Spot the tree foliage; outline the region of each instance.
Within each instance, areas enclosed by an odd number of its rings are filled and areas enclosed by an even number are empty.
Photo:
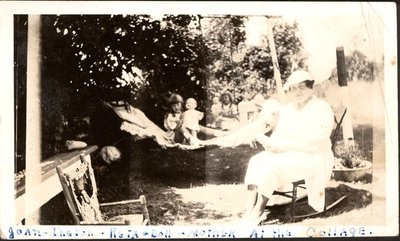
[[[44,36],[45,48],[44,55],[47,62],[44,72],[47,80],[52,79],[69,88],[69,94],[74,93],[89,99],[93,95],[99,98],[116,98],[123,93],[128,93],[132,96],[131,102],[140,107],[149,107],[147,111],[152,117],[157,116],[170,93],[178,92],[185,97],[195,97],[200,101],[200,107],[204,107],[203,99],[206,93],[210,96],[215,94],[226,81],[235,93],[251,88],[258,89],[274,76],[269,45],[248,47],[244,43],[246,36],[244,25],[246,17],[241,16],[207,17],[184,15],[166,15],[159,19],[154,19],[148,15],[62,15],[60,16],[46,16]],[[296,37],[297,24],[290,25],[278,20],[273,29],[281,75],[284,80],[293,69],[293,60],[302,50],[301,41]]]
[[[244,44],[245,36],[245,32],[235,39],[239,39],[234,48],[225,46],[231,46],[222,41],[215,41],[215,36],[224,36],[228,38],[229,27],[232,28],[233,24],[228,27],[222,23],[227,20],[216,19],[211,24],[210,30],[206,33],[205,37],[208,41],[209,48],[215,52],[212,56],[215,58],[214,64],[210,65],[208,69],[209,80],[207,89],[209,98],[211,98],[224,90],[228,90],[234,93],[238,102],[243,98],[242,94],[250,91],[253,95],[264,88],[275,88],[271,51],[264,35],[264,40],[265,44],[258,46],[248,46]],[[289,76],[293,69],[301,68],[306,69],[302,43],[296,35],[298,28],[297,23],[291,24],[286,23],[283,19],[279,18],[274,20],[273,32],[280,71],[283,81]],[[244,18],[238,18],[243,21],[233,28],[244,31],[243,24]],[[236,19],[235,23],[240,23]]]
[[[106,15],[96,16],[82,15],[78,16],[64,15],[60,16],[48,16],[46,20],[48,22],[44,36],[46,44],[53,45],[45,53],[52,61],[50,69],[45,70],[48,78],[55,78],[67,85],[75,92],[90,93],[99,98],[118,98],[121,93],[129,93],[131,104],[149,108],[146,112],[160,113],[160,108],[170,93],[179,91],[186,97],[193,96],[202,99],[204,95],[202,86],[205,85],[204,71],[205,61],[202,41],[200,35],[197,16],[183,15],[166,15],[161,19],[154,19],[147,15]],[[68,71],[59,71],[53,68],[54,64],[61,68]]]
[[[376,62],[368,60],[366,56],[358,50],[353,50],[349,55],[345,56],[346,75],[347,81],[356,81],[360,80],[363,81],[372,82],[378,74],[379,68]],[[333,80],[337,80],[337,68],[335,67],[332,72],[330,79]]]
[[[202,33],[204,41],[208,51],[206,55],[207,60],[210,64],[205,67],[207,79],[206,88],[208,99],[212,98],[215,94],[220,92],[228,84],[238,81],[242,78],[241,64],[234,61],[234,55],[243,49],[246,36],[244,23],[247,17],[242,16],[237,16],[225,15],[223,16],[210,16],[202,18]]]
[[[347,77],[349,81],[356,80],[373,81],[375,72],[377,69],[377,65],[374,61],[369,61],[365,55],[359,51],[355,49],[350,55],[345,57],[345,61],[347,73]]]

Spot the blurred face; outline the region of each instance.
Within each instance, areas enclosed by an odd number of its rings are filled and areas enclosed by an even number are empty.
[[[305,83],[306,82],[301,82],[303,83],[296,84],[289,87],[289,95],[288,95],[291,101],[296,102],[294,103],[302,104],[308,101],[311,97],[313,92],[312,93],[312,89],[308,88]]]
[[[172,104],[171,107],[172,111],[175,113],[181,112],[182,108],[182,104],[180,103],[174,103],[176,104]]]
[[[218,104],[219,102],[219,98],[218,97],[214,97],[213,100],[213,104]]]
[[[226,104],[230,104],[230,99],[228,95],[223,95],[221,100],[223,104],[228,105]]]
[[[101,151],[101,155],[104,161],[109,164],[114,161],[116,161],[120,159],[121,157],[121,153],[116,147],[112,146],[105,146]]]

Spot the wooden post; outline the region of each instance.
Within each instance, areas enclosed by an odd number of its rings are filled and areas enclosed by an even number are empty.
[[[26,194],[25,205],[26,210],[33,210],[39,194],[33,192],[36,185],[40,181],[38,177],[38,168],[40,167],[41,157],[41,115],[40,92],[40,66],[41,60],[40,56],[41,52],[40,43],[41,42],[40,33],[41,26],[40,15],[28,15],[28,28],[27,51],[27,96],[26,121],[27,125],[26,132],[26,179],[25,190]],[[40,217],[40,212],[38,211],[32,214],[26,213],[26,224],[38,224]]]
[[[14,185],[13,178],[15,158],[14,151],[16,149],[15,142],[16,138],[14,130],[15,117],[14,113],[15,109],[14,100],[17,100],[17,96],[14,97],[15,83],[12,81],[13,77],[13,68],[14,54],[13,43],[15,35],[13,35],[15,30],[13,24],[15,15],[11,14],[6,14],[7,4],[5,7],[1,6],[4,14],[0,14],[0,47],[1,53],[0,62],[1,70],[0,125],[0,144],[1,148],[0,153],[0,221],[0,240],[5,239],[9,236],[8,227],[15,225],[15,218],[13,218],[16,208],[14,200]]]
[[[349,91],[347,86],[346,69],[345,62],[344,47],[337,47],[336,50],[337,63],[337,67],[338,83],[340,87],[341,97],[341,105],[347,108],[347,112],[343,120],[343,126],[342,124],[343,132],[343,139],[346,147],[354,145],[354,137],[352,125],[351,111],[350,110]]]
[[[283,90],[282,82],[280,72],[277,56],[275,44],[274,40],[272,23],[269,18],[268,16],[266,20],[267,22],[267,36],[271,53],[271,55],[273,66],[274,74],[274,78],[276,82],[277,90],[278,95],[280,100],[283,101],[285,100],[285,94]]]

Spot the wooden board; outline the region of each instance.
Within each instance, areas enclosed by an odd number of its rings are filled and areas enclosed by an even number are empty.
[[[16,214],[16,221],[19,222],[31,213],[39,208],[56,195],[62,191],[62,189],[55,167],[60,164],[64,168],[74,168],[79,164],[80,160],[79,155],[82,153],[90,157],[90,154],[97,150],[98,146],[88,146],[86,148],[58,154],[44,161],[36,168],[34,173],[27,178],[21,178],[15,190]],[[31,182],[32,190],[26,190],[26,182]]]

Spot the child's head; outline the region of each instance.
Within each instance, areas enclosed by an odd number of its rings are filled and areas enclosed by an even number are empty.
[[[114,146],[106,146],[101,149],[100,154],[103,159],[106,163],[111,164],[111,162],[117,161],[121,159],[121,152]]]
[[[212,99],[212,103],[214,104],[218,104],[220,101],[219,102],[219,98],[220,97],[216,96]]]
[[[195,99],[193,98],[188,98],[186,101],[186,108],[190,110],[191,109],[195,109],[197,107],[197,103]]]
[[[180,95],[176,94],[174,94],[170,97],[169,101],[171,112],[176,113],[177,113],[181,112],[182,108],[183,99]]]
[[[227,91],[223,93],[220,97],[220,102],[221,102],[225,105],[232,104],[233,102],[233,97],[231,93]]]
[[[182,103],[178,102],[180,103],[175,103],[171,104],[171,112],[174,113],[180,113],[182,110]]]

